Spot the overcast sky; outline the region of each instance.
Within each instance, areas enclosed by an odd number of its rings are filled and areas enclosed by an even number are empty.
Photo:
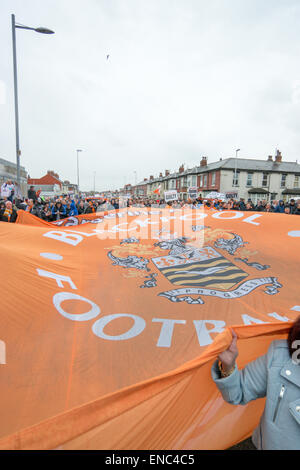
[[[39,178],[50,169],[56,171],[63,180],[77,181],[76,149],[84,149],[80,156],[80,186],[82,190],[92,190],[95,171],[97,190],[114,189],[135,181],[135,170],[138,181],[167,169],[175,172],[183,162],[189,168],[199,164],[202,156],[207,156],[209,162],[236,155],[234,150],[241,148],[240,158],[265,159],[279,147],[285,161],[300,160],[300,0],[4,0],[0,1],[0,157],[15,161],[15,146],[11,14],[16,14],[16,21],[28,26],[43,26],[55,30],[55,35],[44,35],[24,30],[17,30],[21,163],[32,177]]]

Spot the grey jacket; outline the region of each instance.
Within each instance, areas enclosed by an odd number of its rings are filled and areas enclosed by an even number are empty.
[[[217,360],[212,367],[212,378],[221,392],[224,400],[230,404],[243,405],[258,398],[266,397],[266,405],[258,427],[254,431],[252,438],[253,442],[257,449],[270,450],[300,450],[300,365],[292,361],[289,353],[287,341],[279,340],[272,342],[266,355],[260,357],[246,366],[243,370],[239,371],[236,365],[234,371],[228,378],[220,378]]]

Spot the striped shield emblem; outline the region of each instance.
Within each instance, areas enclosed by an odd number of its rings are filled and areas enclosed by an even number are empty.
[[[160,272],[172,283],[179,286],[192,287],[201,287],[222,290],[226,291],[245,279],[248,275],[247,273],[227,259],[213,248],[208,246],[198,249],[187,250],[181,254],[165,256],[151,259]]]

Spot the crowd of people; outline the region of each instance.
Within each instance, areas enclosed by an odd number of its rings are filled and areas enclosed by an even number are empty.
[[[184,208],[195,209],[203,207],[215,210],[232,210],[266,212],[270,212],[300,215],[300,199],[295,200],[293,199],[286,203],[282,200],[276,200],[269,202],[266,200],[261,200],[254,204],[250,199],[246,201],[243,199],[238,200],[230,199],[229,201],[211,200],[200,197],[194,200],[181,201],[177,200],[167,202],[163,199],[139,198],[88,198],[77,196],[64,195],[57,198],[45,197],[41,195],[41,191],[36,191],[32,185],[28,191],[27,198],[23,198],[15,192],[13,181],[8,181],[1,186],[0,213],[0,221],[7,222],[15,222],[17,218],[17,212],[21,209],[34,215],[48,222],[52,222],[72,216],[95,213],[110,210],[115,210],[125,207],[164,207],[169,206],[173,208],[184,209]]]

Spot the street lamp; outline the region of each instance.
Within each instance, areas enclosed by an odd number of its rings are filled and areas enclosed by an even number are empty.
[[[21,153],[19,139],[19,124],[18,101],[17,73],[16,45],[16,28],[21,29],[32,30],[39,33],[44,34],[55,34],[52,30],[42,27],[34,28],[15,23],[15,15],[13,14],[11,15],[12,23],[12,33],[13,55],[13,60],[14,82],[14,87],[15,109],[15,119],[16,141],[16,149],[17,171],[17,182],[20,190],[21,190],[20,179],[20,157]]]
[[[83,152],[82,151],[81,149],[78,149],[76,150],[77,154],[77,179],[78,193],[79,195],[79,160],[78,156],[79,152]]]
[[[238,186],[237,185],[237,179],[236,181],[237,175],[237,156],[239,155],[237,155],[240,150],[241,149],[237,149],[236,152],[235,165],[234,180],[234,187]]]

